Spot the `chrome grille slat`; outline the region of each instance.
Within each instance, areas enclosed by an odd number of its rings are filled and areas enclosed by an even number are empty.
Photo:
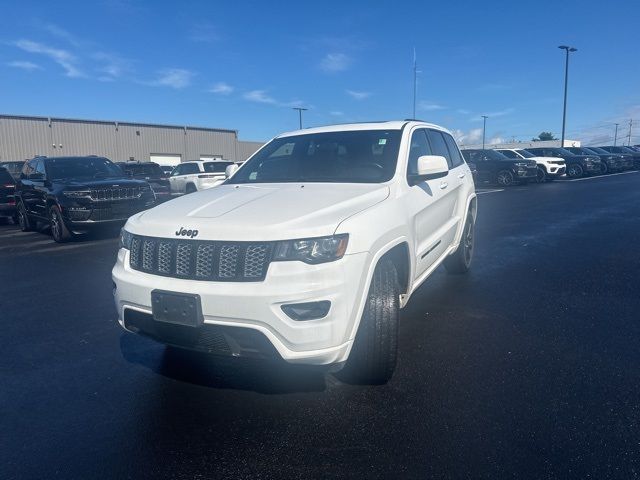
[[[264,280],[272,257],[273,242],[241,242],[209,241],[174,239],[148,237],[133,235],[130,255],[130,264],[132,269],[142,271],[146,273],[175,278],[214,281],[256,282]]]
[[[90,196],[93,201],[105,201],[120,200],[140,198],[144,192],[143,187],[121,187],[119,188],[108,188],[92,189],[90,192]]]

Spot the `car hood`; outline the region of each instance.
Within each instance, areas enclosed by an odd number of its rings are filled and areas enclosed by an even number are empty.
[[[540,161],[545,162],[549,162],[562,161],[565,159],[556,157],[534,156],[536,157],[531,157],[527,159],[529,160]]]
[[[88,188],[107,188],[116,186],[121,187],[137,187],[146,185],[145,181],[128,178],[107,178],[103,179],[71,178],[66,178],[68,179],[54,180],[54,183],[64,187],[75,187],[79,188],[83,187]]]
[[[337,184],[315,183],[308,184],[288,183],[289,184],[222,185],[175,199],[130,218],[126,229],[136,234],[160,237],[175,237],[180,228],[198,230],[198,239],[237,241],[278,240],[331,235],[342,221],[386,199],[389,194],[389,187],[381,184]]]

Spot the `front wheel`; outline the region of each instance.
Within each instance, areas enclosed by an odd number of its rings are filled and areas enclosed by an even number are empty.
[[[460,244],[455,252],[444,260],[444,266],[448,274],[463,274],[468,272],[470,268],[473,256],[474,244],[475,222],[471,213],[469,213],[466,220]]]
[[[383,259],[377,266],[375,270],[364,310],[351,352],[343,370],[338,373],[339,378],[344,379],[349,382],[363,384],[385,384],[392,376],[396,365],[399,306],[399,285],[395,266],[389,259]]]
[[[69,230],[65,224],[60,211],[58,207],[54,205],[50,207],[49,214],[51,233],[54,240],[58,243],[63,243],[68,241],[72,238],[72,234]]]
[[[34,228],[30,219],[23,204],[21,200],[18,204],[17,213],[17,222],[22,232],[26,232],[30,231]]]
[[[609,168],[605,161],[601,162],[600,173],[603,175],[609,173]]]
[[[571,164],[567,169],[567,176],[571,178],[578,178],[583,176],[584,172],[584,171],[581,165],[577,164]]]
[[[538,167],[537,170],[537,176],[536,178],[538,183],[543,183],[547,181],[547,175],[546,170],[542,167]]]
[[[511,171],[507,170],[503,170],[503,171],[498,172],[496,180],[498,185],[505,187],[513,185],[515,183],[515,179],[513,174]]]
[[[196,185],[190,184],[189,183],[186,187],[185,191],[187,195],[188,194],[195,193],[197,190],[195,186]]]

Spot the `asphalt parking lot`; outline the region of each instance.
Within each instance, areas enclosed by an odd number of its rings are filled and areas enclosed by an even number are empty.
[[[346,385],[319,371],[263,363],[258,364],[177,352],[119,329],[112,301],[110,271],[116,258],[117,238],[101,235],[60,246],[42,232],[21,233],[16,226],[0,224],[0,420],[0,477],[11,479],[40,478],[513,478],[637,478],[640,474],[640,248],[640,173],[635,173],[504,189],[480,189],[475,258],[471,275],[456,278],[439,271],[416,294],[401,315],[399,364],[390,384],[377,387]]]

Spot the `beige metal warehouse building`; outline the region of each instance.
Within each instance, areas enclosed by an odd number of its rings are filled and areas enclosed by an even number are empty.
[[[7,115],[0,115],[0,161],[29,159],[37,155],[55,156],[70,155],[99,155],[118,161],[138,160],[143,161],[155,161],[161,164],[172,165],[182,161],[202,159],[219,159],[243,161],[263,144],[256,142],[243,142],[238,140],[238,131],[232,130],[185,126],[151,124],[115,121],[83,120],[61,118]]]

